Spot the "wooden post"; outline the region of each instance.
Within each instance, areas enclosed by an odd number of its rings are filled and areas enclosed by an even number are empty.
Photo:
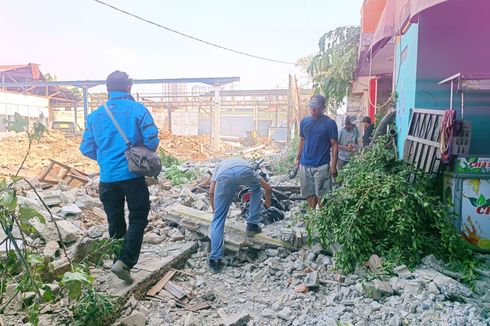
[[[289,144],[291,140],[291,132],[292,122],[293,120],[291,114],[292,116],[292,100],[291,75],[289,75],[288,92],[288,98],[287,113],[286,111],[287,117],[287,144]]]
[[[77,103],[74,102],[73,106],[74,112],[74,118],[75,126],[77,129],[78,125],[77,109]]]
[[[213,113],[212,116],[211,121],[212,129],[211,127],[212,133],[212,146],[213,150],[219,150],[219,146],[220,140],[219,138],[220,134],[220,101],[221,103],[220,96],[220,90],[219,86],[215,86],[214,89]]]
[[[85,123],[87,121],[88,111],[88,88],[85,86],[82,87],[83,101],[84,105],[83,109],[84,115],[84,119]],[[85,129],[85,126],[83,126],[83,129]]]

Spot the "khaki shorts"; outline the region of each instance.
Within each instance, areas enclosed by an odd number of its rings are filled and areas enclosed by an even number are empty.
[[[327,164],[317,167],[309,167],[301,165],[300,168],[300,173],[301,193],[303,197],[309,197],[314,195],[317,197],[322,198],[326,195],[330,197],[332,188],[332,182],[329,170],[329,164]]]

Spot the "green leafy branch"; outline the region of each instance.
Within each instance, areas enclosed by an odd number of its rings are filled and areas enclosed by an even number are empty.
[[[3,295],[0,299],[0,310],[1,314],[20,293],[35,291],[35,299],[27,304],[27,313],[29,321],[35,325],[39,323],[39,310],[42,303],[52,301],[56,299],[49,286],[44,283],[44,278],[50,274],[45,272],[51,268],[49,262],[37,252],[38,248],[32,247],[25,236],[36,232],[31,223],[33,219],[45,225],[46,221],[44,216],[31,207],[18,205],[15,184],[21,180],[29,185],[50,216],[50,221],[55,225],[60,243],[71,270],[63,275],[60,283],[66,292],[69,299],[73,300],[72,311],[76,319],[71,321],[78,325],[85,325],[94,324],[92,319],[94,315],[99,316],[95,325],[107,324],[112,317],[115,310],[115,300],[108,296],[97,293],[92,285],[94,279],[90,274],[88,265],[82,262],[77,265],[73,264],[68,254],[57,223],[49,207],[29,180],[18,176],[29,155],[33,141],[40,139],[45,131],[45,128],[41,121],[43,117],[33,123],[32,128],[29,128],[29,120],[16,113],[12,121],[6,121],[9,130],[17,132],[26,132],[28,139],[28,147],[25,155],[16,173],[9,182],[0,180],[0,225],[7,237],[0,244],[5,244],[7,251],[5,256],[0,257],[0,294],[5,293],[7,283],[18,283],[15,294],[7,301],[3,303]],[[100,258],[114,253],[120,245],[117,240],[110,239],[101,243],[92,253]],[[17,243],[18,239],[13,234],[14,226],[17,226],[22,240],[23,248]]]
[[[332,196],[324,199],[325,204],[320,211],[309,213],[305,219],[310,240],[317,240],[326,248],[338,244],[340,248],[335,255],[337,268],[346,272],[352,272],[357,265],[365,262],[373,253],[384,257],[389,264],[394,265],[405,264],[410,267],[415,267],[424,256],[432,254],[450,263],[451,266],[465,266],[463,270],[465,281],[470,281],[475,277],[471,272],[471,266],[476,266],[475,257],[452,224],[453,217],[438,195],[434,193],[433,180],[423,172],[417,171],[407,163],[397,160],[391,139],[387,135],[377,139],[373,146],[358,156],[352,158],[339,174],[338,180],[342,183],[341,188],[335,189]]]
[[[326,98],[328,108],[333,112],[343,103],[351,88],[351,84],[354,78],[354,72],[356,67],[357,61],[360,31],[359,26],[347,26],[337,28],[324,34],[319,41],[319,52],[312,58],[307,70],[308,74],[313,78],[313,82],[316,93],[323,93]]]

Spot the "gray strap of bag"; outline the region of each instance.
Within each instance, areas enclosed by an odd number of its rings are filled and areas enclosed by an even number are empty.
[[[123,131],[120,126],[115,119],[115,118],[112,113],[108,107],[106,103],[103,104],[103,105],[106,111],[109,116],[120,134],[123,138],[125,142],[128,147],[132,146],[132,144],[127,137]]]

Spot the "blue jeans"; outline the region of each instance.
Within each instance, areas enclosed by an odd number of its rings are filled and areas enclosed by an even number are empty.
[[[250,200],[249,211],[247,218],[247,223],[255,224],[259,224],[259,215],[261,208],[261,189],[258,174],[248,167],[238,166],[223,171],[217,176],[214,202],[215,206],[215,210],[211,226],[211,253],[209,259],[216,260],[223,258],[224,246],[224,226],[231,202],[239,186],[242,185],[250,188],[252,195]]]

